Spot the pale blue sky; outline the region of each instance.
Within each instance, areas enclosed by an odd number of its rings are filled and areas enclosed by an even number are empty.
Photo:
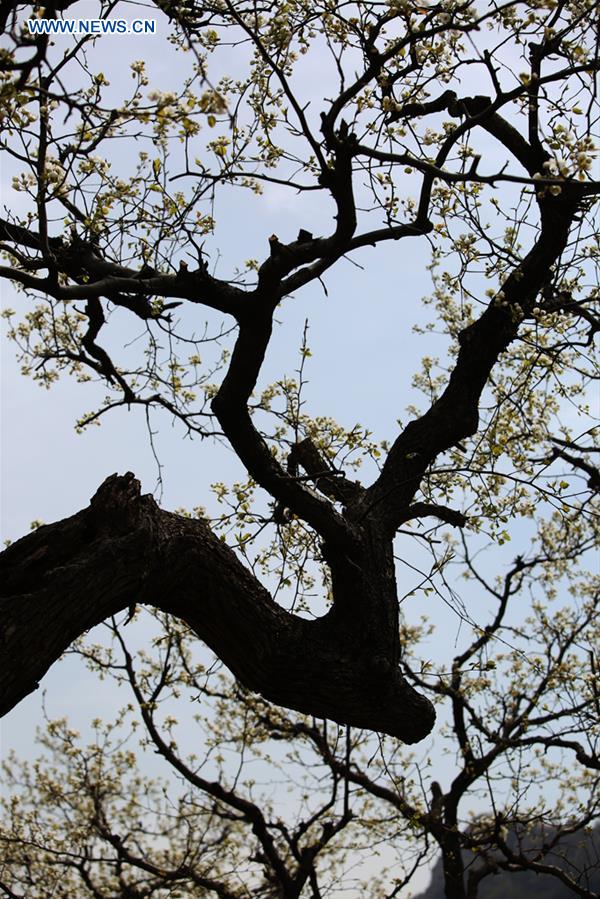
[[[313,354],[306,367],[305,410],[314,416],[329,415],[348,427],[358,422],[372,430],[376,439],[391,438],[397,433],[396,421],[416,397],[409,384],[423,354],[443,356],[448,342],[443,338],[414,336],[411,324],[423,321],[422,297],[430,291],[428,241],[408,239],[396,244],[364,249],[352,257],[364,270],[342,259],[325,278],[328,297],[318,283],[284,301],[258,387],[296,370],[305,318],[310,321],[309,344]],[[91,385],[78,385],[65,378],[48,392],[20,376],[11,346],[2,348],[1,521],[3,538],[15,539],[27,532],[32,519],[50,522],[69,515],[85,506],[103,479],[113,472],[134,471],[147,493],[154,489],[157,474],[141,411],[117,411],[104,418],[102,426],[76,435],[73,423],[105,394]],[[248,258],[264,258],[268,252],[268,236],[275,232],[283,242],[293,240],[300,227],[321,235],[331,229],[333,208],[318,195],[296,195],[269,188],[262,199],[241,191],[227,193],[217,208],[217,235],[207,245],[223,249],[216,274],[225,278]],[[160,429],[155,443],[164,467],[164,508],[210,504],[209,484],[239,478],[241,470],[232,453],[207,441],[183,439],[182,429],[162,413],[152,420]],[[43,682],[50,717],[69,715],[82,730],[89,718],[110,710],[115,698],[96,685],[79,661],[70,659],[55,666]],[[180,70],[160,48],[162,37],[127,40],[103,37],[95,52],[106,57],[103,67],[112,80],[115,65],[126,78],[128,59],[146,58],[151,84],[166,90],[177,84]],[[40,720],[41,694],[39,690],[2,721],[3,750],[14,746],[22,755],[31,755],[34,730]],[[432,610],[440,625],[439,647],[447,656],[461,627],[458,619],[441,604]],[[310,95],[321,86],[322,74],[316,65],[306,70],[303,88]],[[0,171],[3,204],[18,201],[9,186],[13,171]],[[18,307],[22,302],[5,282],[0,283],[3,304]],[[485,168],[491,167],[498,157],[491,144],[484,147]],[[208,315],[201,309],[192,311],[198,328]],[[405,569],[399,573],[400,591],[410,582]],[[421,750],[426,753],[435,743],[428,740]],[[450,773],[448,761],[440,770]]]
[[[405,240],[399,244],[364,249],[353,258],[364,270],[342,260],[325,278],[328,298],[318,283],[285,301],[277,315],[278,322],[260,380],[260,388],[285,374],[292,375],[297,367],[305,319],[310,320],[309,342],[313,355],[305,366],[307,411],[313,415],[330,415],[348,427],[358,422],[372,429],[376,438],[393,437],[397,430],[396,418],[405,416],[405,407],[414,398],[409,382],[423,352],[431,353],[431,343],[410,333],[412,322],[420,318],[420,298],[431,288],[426,266],[430,251],[425,241]],[[49,391],[20,376],[12,347],[4,343],[2,357],[2,495],[1,522],[3,538],[15,539],[27,532],[33,519],[49,522],[68,516],[85,505],[105,477],[114,472],[134,471],[147,492],[154,490],[157,472],[140,409],[129,413],[121,409],[104,418],[102,426],[76,435],[73,423],[103,397],[104,391],[91,385],[78,385],[65,377]],[[261,199],[242,191],[229,194],[217,209],[217,235],[213,243],[224,252],[217,273],[224,278],[247,259],[267,255],[269,234],[277,233],[284,242],[293,239],[301,227],[322,234],[333,228],[333,205],[313,196],[268,190]],[[39,690],[24,701],[2,721],[2,751],[14,748],[21,757],[35,757],[34,734],[42,719],[42,695],[45,691],[49,717],[68,716],[73,725],[85,734],[94,715],[110,717],[121,698],[90,675],[79,659],[69,657],[52,668]],[[164,466],[164,508],[210,504],[209,485],[215,480],[233,481],[242,471],[232,453],[207,441],[183,439],[182,428],[162,413],[153,417],[160,430],[155,443]],[[157,52],[158,41],[146,38],[143,51],[151,81],[166,89],[175,81],[172,68]],[[140,37],[131,48],[120,39],[103,38],[98,51],[113,45],[103,68],[112,79],[113,50],[127,49],[133,59],[140,57]],[[0,284],[3,303],[21,309],[22,301],[5,282]],[[11,171],[2,171],[2,193],[7,203],[21,200],[10,191]],[[208,316],[203,309],[194,310],[199,325]],[[414,883],[423,887],[428,877],[424,872]],[[154,756],[145,765],[148,771],[156,771]]]

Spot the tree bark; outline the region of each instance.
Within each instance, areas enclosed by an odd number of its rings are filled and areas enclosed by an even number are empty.
[[[87,508],[68,519],[40,528],[7,548],[1,555],[0,714],[4,714],[35,688],[47,670],[80,634],[134,603],[148,604],[181,618],[216,653],[246,687],[283,706],[337,722],[387,733],[408,743],[419,741],[431,731],[435,717],[432,704],[409,686],[400,673],[396,590],[391,544],[372,535],[352,560],[332,549],[330,558],[336,601],[330,612],[318,620],[306,620],[284,611],[203,520],[189,519],[161,510],[150,496],[141,496],[139,483],[132,474],[107,478]]]

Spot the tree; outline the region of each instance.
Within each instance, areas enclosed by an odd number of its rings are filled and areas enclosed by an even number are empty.
[[[553,833],[578,832],[597,817],[597,585],[584,569],[598,532],[593,499],[600,477],[593,463],[589,392],[597,375],[591,351],[596,330],[592,207],[600,185],[593,177],[597,11],[591,2],[442,3],[428,8],[397,2],[216,2],[156,5],[170,16],[175,46],[191,61],[180,92],[150,91],[143,61],[132,61],[133,90],[125,97],[94,64],[81,76],[90,35],[69,42],[22,30],[28,4],[8,4],[3,13],[11,47],[4,55],[2,152],[14,167],[20,210],[1,219],[2,274],[35,303],[21,316],[5,311],[25,372],[49,387],[62,372],[106,384],[107,398],[78,424],[87,428],[117,406],[163,411],[192,435],[227,440],[248,473],[231,495],[222,483],[215,489],[232,507],[215,529],[205,517],[163,511],[130,474],[106,480],[85,510],[17,541],[3,553],[1,710],[6,712],[36,687],[49,666],[91,627],[115,617],[141,603],[180,622],[165,621],[167,645],[178,647],[193,634],[213,650],[240,682],[234,695],[269,735],[308,742],[327,767],[334,792],[345,781],[345,807],[314,843],[323,810],[289,843],[290,870],[263,815],[236,804],[235,820],[252,826],[271,895],[299,895],[307,884],[318,895],[314,859],[348,823],[351,784],[391,809],[442,850],[447,897],[476,895],[478,881],[497,868],[542,870],[544,859],[513,849],[503,836],[505,815],[518,830],[534,819],[514,798],[468,825],[459,820],[459,804],[470,791],[505,776],[495,765],[541,749],[565,785],[574,758],[581,770],[575,792],[581,807]],[[298,380],[284,378],[255,395],[277,310],[348,258],[371,259],[361,250],[417,240],[431,245],[434,322],[417,327],[449,337],[444,363],[426,356],[414,382],[427,400],[387,442],[303,411],[305,339]],[[433,730],[436,703],[448,703],[461,761],[448,792],[431,779],[428,799],[382,784],[358,763],[363,734],[341,756],[321,727],[263,704],[253,693],[289,710],[416,744]],[[285,238],[265,231],[265,255],[218,278],[211,267],[217,200],[233,187],[306,195],[329,207],[335,223],[324,236],[313,236],[310,220],[291,221]],[[459,600],[450,576],[455,563],[492,605],[488,623],[459,607],[472,636],[447,667],[415,656],[423,627],[400,617],[395,552],[409,562],[416,542],[433,555],[420,588]],[[487,537],[502,549],[513,532],[523,544],[516,558],[503,561],[497,581],[476,559]],[[327,67],[327,96],[309,97],[301,88],[306,56]],[[119,327],[132,319],[142,327],[146,347],[136,357],[119,337]],[[182,655],[177,675],[160,662],[159,692],[180,678],[197,687]],[[272,595],[273,576],[295,593],[301,615]],[[353,465],[361,455],[378,468],[368,485],[355,479]],[[66,0],[45,8],[49,18],[79,15],[80,4]],[[468,877],[460,848],[478,848],[486,861]],[[514,597],[530,592],[532,618],[512,620]],[[432,518],[444,527],[441,553],[435,529],[406,531],[408,523]],[[575,597],[551,616],[541,602],[570,589]],[[222,350],[222,315],[236,326],[232,354]],[[578,895],[591,895],[585,871],[571,877],[560,871]],[[152,740],[153,718],[145,691],[135,695]],[[320,579],[329,606],[323,615],[309,593]],[[216,828],[230,799],[211,790]],[[206,335],[197,336],[197,307],[212,315]],[[219,74],[234,45],[236,73]],[[107,823],[104,838],[127,864]],[[235,891],[191,879],[197,890]],[[102,838],[102,807],[97,807],[94,839]],[[67,746],[69,732],[54,728],[54,737]],[[100,2],[103,19],[119,7]],[[582,418],[569,427],[567,405]],[[200,347],[215,359],[203,368]]]
[[[500,896],[517,896],[528,895],[558,899],[572,896],[573,892],[557,877],[546,876],[525,869],[517,873],[510,874],[504,871],[482,883],[480,894],[481,899],[493,899]],[[561,851],[557,853],[552,845],[552,833],[546,832],[547,864],[561,866],[566,870],[573,870],[578,866],[587,867],[591,870],[589,887],[597,892],[600,885],[600,869],[597,864],[598,852],[597,842],[599,834],[597,826],[582,838],[582,834],[566,837],[562,842]],[[432,878],[432,882],[422,899],[435,899],[443,897],[444,891],[442,865],[438,862]],[[526,848],[534,852],[539,852],[540,838],[539,834],[532,840],[519,835],[520,851]]]

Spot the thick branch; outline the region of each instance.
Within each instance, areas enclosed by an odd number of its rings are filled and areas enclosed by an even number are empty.
[[[205,522],[161,511],[150,496],[140,496],[140,484],[130,475],[110,477],[97,492],[88,508],[63,521],[45,526],[10,546],[1,556],[2,589],[0,595],[2,664],[0,668],[0,713],[4,714],[38,686],[39,679],[80,634],[136,602],[150,604],[182,619],[218,655],[244,685],[276,703],[312,715],[391,734],[406,742],[417,742],[431,730],[435,716],[431,704],[408,685],[389,656],[398,634],[391,634],[385,604],[364,603],[364,615],[360,604],[336,605],[325,617],[312,622],[283,611],[227,546],[214,536]],[[338,572],[347,565],[346,581],[358,584],[356,563],[337,558]],[[371,583],[372,575],[367,571],[365,583]]]
[[[247,403],[256,381],[270,339],[272,326],[271,309],[261,309],[256,304],[240,324],[240,330],[227,374],[212,404],[213,410],[230,443],[252,477],[284,507],[289,508],[314,527],[321,536],[337,545],[349,546],[355,539],[350,526],[328,501],[288,475],[276,459],[252,423]]]
[[[403,523],[418,518],[433,516],[440,520],[457,527],[464,527],[467,522],[467,516],[457,510],[440,505],[421,502],[410,504],[400,522]]]
[[[321,454],[310,438],[306,438],[293,446],[288,458],[289,467],[295,471],[299,464],[314,482],[316,487],[323,493],[332,499],[346,504],[363,494],[363,489],[358,482],[349,481],[342,473],[334,470],[331,465]]]
[[[91,299],[103,296],[108,297],[116,304],[120,304],[120,294],[143,299],[149,296],[157,296],[187,299],[235,316],[241,313],[247,300],[247,292],[225,281],[221,281],[211,276],[204,265],[195,271],[182,270],[172,274],[157,273],[145,266],[138,270],[123,266],[104,257],[97,246],[74,235],[69,243],[58,237],[49,237],[47,243],[52,254],[54,270],[65,275],[77,283],[65,285],[59,284],[51,272],[48,278],[35,277],[28,272],[6,266],[0,266],[0,276],[20,283],[24,286],[61,300]],[[18,245],[42,253],[44,248],[41,234],[0,218],[0,240]],[[136,311],[126,297],[123,305]],[[141,317],[147,317],[144,306]]]
[[[579,199],[577,190],[574,186],[559,197],[540,200],[541,230],[537,242],[503,285],[503,304],[492,302],[478,320],[463,330],[459,336],[460,349],[446,389],[426,413],[408,425],[393,444],[379,478],[368,491],[366,514],[371,511],[387,520],[393,530],[401,522],[427,468],[439,454],[476,432],[479,421],[479,401],[490,373],[500,356],[515,338],[523,316],[529,313],[548,278],[548,273],[565,248]]]

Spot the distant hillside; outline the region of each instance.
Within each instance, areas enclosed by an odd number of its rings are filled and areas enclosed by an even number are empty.
[[[513,873],[500,872],[484,879],[479,886],[478,899],[572,899],[576,894],[552,875],[540,875],[530,872]],[[580,885],[586,889],[594,891],[600,898],[600,826],[597,826],[591,834],[579,833],[561,840],[560,848],[547,855],[546,863],[561,867],[572,877],[585,870],[586,874],[581,877]],[[433,869],[431,883],[427,890],[414,899],[445,899],[441,858]]]

